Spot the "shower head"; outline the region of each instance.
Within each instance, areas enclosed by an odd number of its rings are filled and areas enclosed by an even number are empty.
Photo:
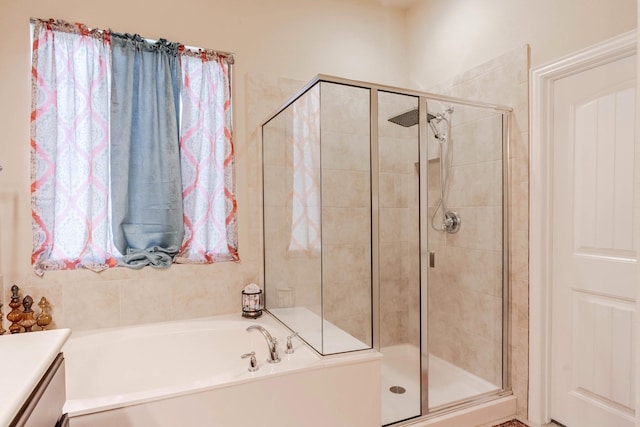
[[[396,116],[387,119],[391,122],[399,125],[405,127],[410,127],[418,124],[419,120],[419,112],[417,108],[400,114]],[[427,113],[427,122],[431,123],[431,120],[438,118],[431,113]]]
[[[405,127],[409,127],[413,126],[417,124],[419,120],[419,113],[418,109],[413,109],[406,112],[400,114],[396,116],[389,118],[388,120],[393,123]]]

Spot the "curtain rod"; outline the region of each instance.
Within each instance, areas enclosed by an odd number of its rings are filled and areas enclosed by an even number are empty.
[[[186,49],[197,53],[202,51],[212,53],[217,55],[222,56],[227,58],[229,64],[233,64],[235,60],[235,54],[231,52],[219,51],[220,50],[202,48],[200,47],[192,46],[179,43]],[[30,23],[34,24],[39,21],[42,22],[63,22],[72,25],[76,24],[85,25],[81,23],[70,23],[64,20],[51,18],[46,20],[44,19],[30,17]],[[92,28],[87,26],[86,28],[92,31],[96,31],[105,32],[103,31],[113,32],[111,29],[107,30]],[[158,40],[145,37],[141,37],[146,41],[150,43],[156,43]]]

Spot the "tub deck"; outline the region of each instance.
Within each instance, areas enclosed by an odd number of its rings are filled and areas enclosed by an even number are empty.
[[[74,333],[63,349],[67,363],[67,400],[64,410],[70,414],[71,426],[165,426],[188,425],[184,418],[192,418],[193,425],[246,425],[246,403],[273,417],[273,425],[342,426],[346,427],[380,425],[380,413],[370,408],[380,408],[380,352],[368,350],[332,356],[320,356],[299,340],[293,340],[294,354],[286,354],[283,348],[290,331],[266,313],[260,319],[247,319],[234,315]],[[246,327],[259,323],[278,339],[282,362],[275,364],[267,363],[268,349],[263,335],[257,331],[247,332]],[[248,372],[249,361],[239,356],[255,350],[259,368],[257,372]],[[306,409],[313,417],[309,420],[304,412],[292,411],[292,406]],[[334,411],[344,417],[344,422],[336,420]]]

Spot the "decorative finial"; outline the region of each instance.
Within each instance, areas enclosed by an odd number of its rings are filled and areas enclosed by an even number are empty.
[[[17,285],[13,285],[11,288],[12,295],[10,304],[8,305],[13,309],[7,314],[7,318],[11,323],[9,330],[11,334],[19,333],[21,329],[20,321],[22,320],[23,316],[22,312],[18,309],[21,305],[19,294],[19,289]]]
[[[24,306],[23,314],[23,318],[21,324],[26,332],[31,332],[31,328],[36,324],[36,320],[34,318],[34,313],[31,308],[33,303],[33,299],[30,295],[26,295],[23,300],[23,308]]]
[[[38,304],[41,310],[41,311],[36,318],[37,324],[44,331],[48,325],[52,322],[52,317],[50,313],[50,305],[47,299],[43,296]]]

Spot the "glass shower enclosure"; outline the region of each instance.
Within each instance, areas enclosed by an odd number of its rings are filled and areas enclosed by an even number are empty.
[[[263,173],[264,283],[266,309],[322,355],[374,348],[382,353],[382,422],[389,425],[478,403],[510,393],[508,378],[508,259],[507,234],[508,108],[493,105],[326,76],[317,76],[262,125]]]

